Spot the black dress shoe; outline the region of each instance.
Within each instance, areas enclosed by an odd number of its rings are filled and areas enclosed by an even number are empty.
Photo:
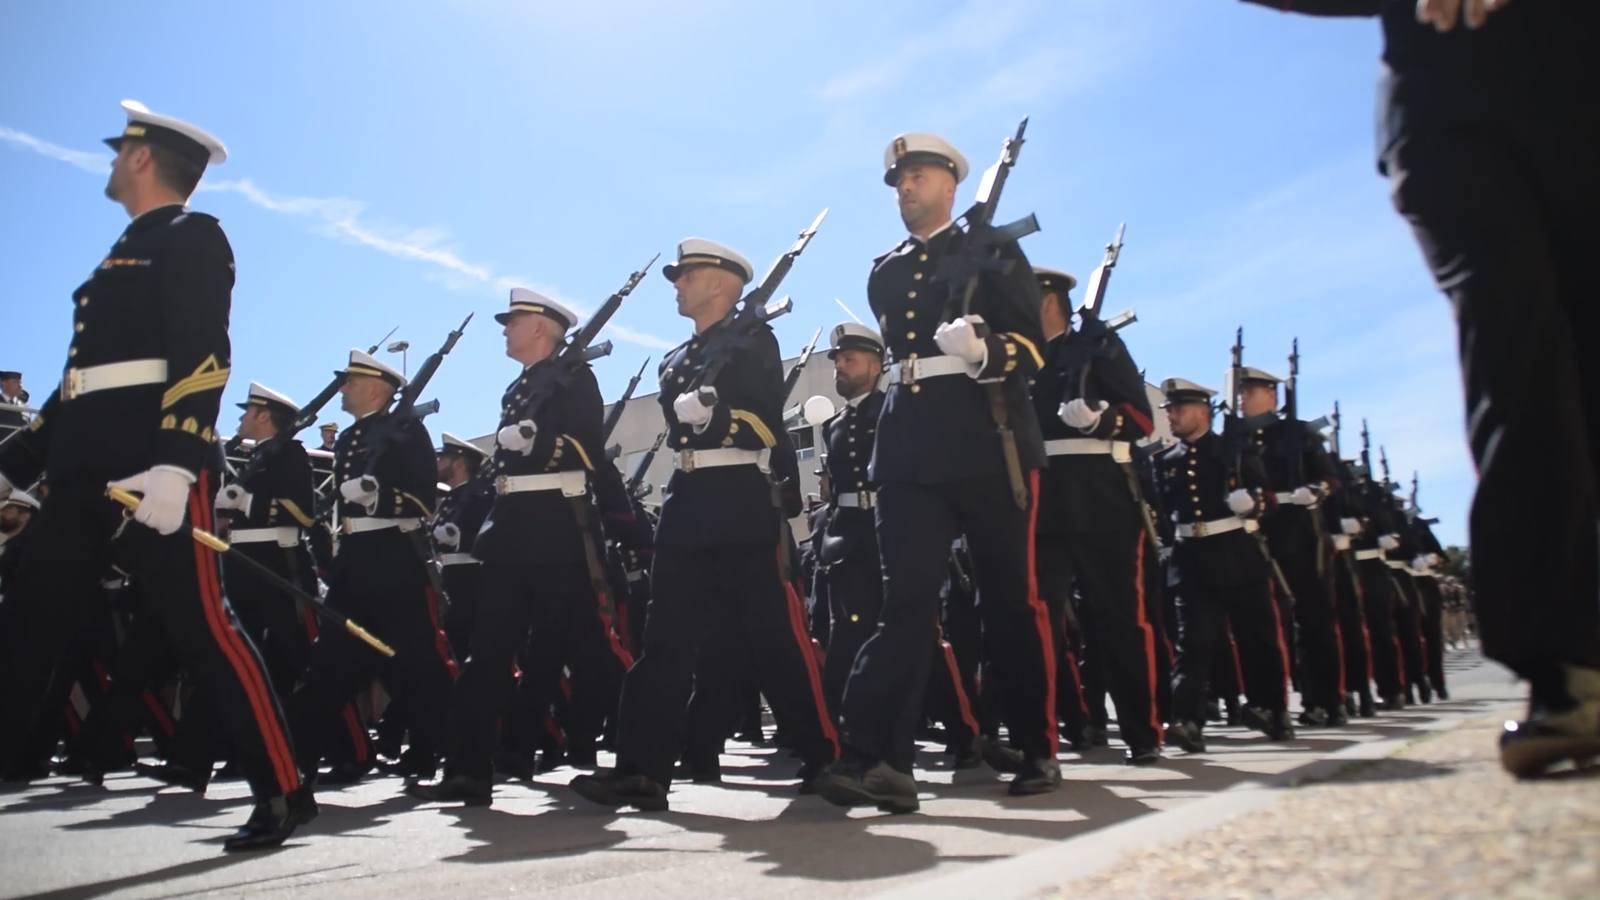
[[[979,767],[983,762],[983,748],[987,742],[980,736],[976,736],[963,744],[959,744],[948,746],[945,752],[953,757],[951,766],[955,770],[967,770]]]
[[[1600,669],[1564,665],[1556,672],[1543,678],[1535,677],[1531,686],[1528,712],[1523,720],[1506,722],[1499,743],[1501,762],[1506,771],[1519,778],[1541,777],[1559,764],[1570,762],[1586,768],[1600,760]]]
[[[1025,760],[1023,770],[1009,783],[1007,791],[1010,796],[1028,796],[1054,792],[1060,788],[1062,779],[1059,762],[1053,757],[1030,757]]]
[[[1063,735],[1069,746],[1074,752],[1083,753],[1091,749],[1087,728],[1080,728],[1076,729],[1070,729]]]
[[[317,816],[318,808],[308,785],[290,794],[258,800],[250,817],[244,825],[224,842],[224,850],[230,852],[266,849],[279,846],[293,833],[297,826],[307,823]]]
[[[1403,694],[1399,693],[1385,695],[1379,707],[1383,711],[1400,711],[1406,708],[1406,703]]]
[[[1205,721],[1210,722],[1219,722],[1223,721],[1223,715],[1221,705],[1218,701],[1213,700],[1206,703],[1204,711]]]
[[[1126,749],[1124,755],[1124,765],[1140,767],[1155,766],[1161,761],[1162,755],[1158,747],[1151,746]]]
[[[207,789],[211,774],[209,770],[203,772],[177,763],[152,764],[136,762],[133,767],[136,773],[156,780],[168,785],[185,788],[203,795]]]
[[[1417,686],[1418,690],[1418,696],[1422,704],[1431,704],[1433,697],[1433,693],[1430,685],[1426,682],[1422,682]]]
[[[1371,718],[1376,715],[1376,711],[1373,697],[1369,691],[1362,691],[1359,697],[1357,715],[1363,718]]]
[[[693,761],[685,760],[684,766],[691,781],[698,784],[721,784],[723,780],[722,772],[719,759]]]
[[[1236,703],[1226,704],[1226,710],[1224,718],[1225,725],[1232,727],[1236,727],[1240,725],[1242,720],[1241,711],[1241,707]]]
[[[1019,774],[1023,771],[1026,761],[1021,751],[987,739],[981,739],[978,749],[983,759],[995,771],[1007,774]]]
[[[1296,736],[1296,731],[1289,713],[1285,710],[1273,712],[1269,726],[1264,732],[1269,740],[1278,741],[1293,740]]]
[[[902,772],[885,763],[859,759],[837,761],[822,771],[813,781],[817,793],[830,803],[843,807],[875,806],[881,811],[899,814],[915,812],[920,808],[916,782],[910,774]]]
[[[1343,706],[1337,706],[1329,713],[1326,726],[1332,728],[1340,728],[1349,725],[1349,718]]]
[[[1109,742],[1107,730],[1104,726],[1091,725],[1087,727],[1086,731],[1089,743],[1091,747],[1104,747],[1109,746]]]
[[[336,764],[326,773],[319,775],[318,780],[318,785],[333,787],[339,787],[357,784],[373,771],[374,767],[371,762],[362,763],[353,761],[345,761]]]
[[[592,802],[613,808],[629,806],[648,812],[667,811],[668,799],[666,786],[646,776],[620,774],[614,770],[603,774],[580,774],[573,779],[570,785],[579,795]]]
[[[1166,731],[1166,741],[1177,744],[1180,748],[1189,753],[1203,753],[1207,752],[1202,729],[1198,723],[1186,721],[1182,721],[1169,724]]]
[[[817,762],[807,762],[802,765],[796,775],[798,781],[797,792],[801,795],[816,795],[816,779],[827,766],[827,763]]]
[[[1346,716],[1351,717],[1355,717],[1359,715],[1357,698],[1355,694],[1346,694],[1343,706]]]
[[[1302,726],[1313,728],[1322,728],[1328,726],[1330,718],[1328,712],[1320,707],[1312,707],[1302,711],[1298,720]]]
[[[1442,702],[1450,701],[1450,696],[1447,688],[1441,685],[1435,689],[1436,698]]]
[[[428,802],[460,803],[466,806],[489,806],[492,801],[492,784],[489,779],[477,778],[457,774],[448,776],[435,784],[413,784],[406,787],[406,794]]]

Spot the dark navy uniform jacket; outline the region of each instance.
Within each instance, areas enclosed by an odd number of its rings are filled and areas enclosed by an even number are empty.
[[[1024,472],[1045,464],[1039,424],[1027,395],[1027,382],[1044,364],[1038,281],[1021,250],[1014,242],[1003,250],[1002,257],[1013,262],[1009,273],[983,275],[970,311],[983,317],[988,329],[988,357],[978,379],[959,374],[919,380],[915,385],[898,384],[888,387],[871,468],[872,478],[880,484],[895,481],[934,484],[979,477],[1006,478],[1004,460],[982,380],[1001,380]],[[936,283],[934,277],[940,257],[959,248],[966,235],[951,225],[923,242],[911,236],[876,260],[868,281],[868,299],[893,362],[941,355],[934,338],[936,328],[947,319],[947,296],[961,287]]]
[[[1239,453],[1215,432],[1208,431],[1192,443],[1181,441],[1156,457],[1156,475],[1164,507],[1175,523],[1185,525],[1234,517],[1226,496],[1236,489],[1258,489],[1265,482],[1258,463],[1247,450]],[[1219,586],[1243,584],[1268,577],[1270,573],[1256,537],[1240,529],[1225,533],[1179,540],[1171,559],[1180,581]]]
[[[70,388],[72,369],[148,359],[165,360],[168,373],[164,382],[98,391],[67,399],[59,387],[47,400],[26,431],[0,451],[0,469],[13,483],[29,484],[48,466],[52,481],[101,482],[130,475],[157,465],[171,465],[197,475],[211,462],[215,427],[222,392],[230,373],[229,313],[235,265],[230,245],[216,219],[175,204],[152,210],[132,220],[87,280],[71,294],[73,334],[66,353],[64,384]]]
[[[659,400],[669,433],[665,447],[675,451],[732,448],[770,452],[771,478],[781,484],[781,514],[786,518],[800,514],[798,465],[792,442],[783,426],[784,372],[777,341],[770,328],[760,327],[729,359],[717,381],[718,401],[706,426],[699,430],[678,421],[673,407],[678,396],[686,391],[707,364],[706,347],[731,320],[731,316],[669,352],[661,363]],[[692,548],[737,544],[778,544],[780,509],[773,503],[772,481],[753,464],[686,471],[675,470],[668,483],[655,534],[656,545]]]
[[[597,465],[608,465],[602,451],[603,401],[593,371],[585,364],[567,384],[548,397],[533,419],[538,429],[529,455],[497,447],[492,466],[494,475],[529,475],[583,471],[593,491]],[[585,560],[584,537],[574,500],[557,490],[499,494],[472,548],[475,557],[489,564],[545,564],[579,562]],[[522,420],[530,388],[539,382],[538,369],[557,364],[549,358],[525,369],[507,388],[502,398],[501,429]],[[577,499],[592,512],[592,501],[586,496]]]
[[[1114,333],[1105,334],[1103,346],[1095,353],[1089,372],[1086,401],[1093,406],[1102,400],[1108,404],[1097,426],[1088,433],[1069,426],[1057,415],[1061,403],[1077,397],[1084,354],[1074,345],[1088,340],[1076,332],[1067,332],[1050,341],[1045,348],[1046,364],[1034,378],[1032,397],[1044,440],[1087,438],[1135,443],[1153,432],[1152,412],[1141,375],[1121,339]],[[1037,529],[1042,535],[1089,531],[1124,531],[1131,535],[1144,525],[1124,471],[1109,455],[1063,455],[1051,457],[1041,479],[1040,511]]]

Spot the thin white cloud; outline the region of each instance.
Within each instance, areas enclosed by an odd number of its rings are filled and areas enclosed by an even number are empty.
[[[315,232],[360,245],[388,256],[433,267],[440,281],[456,291],[481,291],[486,285],[499,293],[512,284],[527,284],[498,274],[486,266],[468,260],[447,245],[448,235],[440,229],[390,229],[362,220],[367,205],[351,198],[329,198],[282,195],[267,191],[246,177],[237,179],[214,179],[202,183],[200,190],[233,194],[266,211],[314,220]],[[106,173],[111,157],[106,154],[80,151],[62,147],[17,130],[0,125],[0,139],[12,145],[96,174]],[[606,332],[628,342],[655,349],[666,349],[676,345],[665,339],[609,322]],[[582,315],[587,315],[580,304],[568,303]],[[546,289],[553,297],[560,292]]]
[[[890,49],[880,53],[871,61],[833,76],[817,92],[824,101],[847,101],[877,93],[914,77],[925,65],[943,65],[938,60],[955,54],[970,59],[972,55],[990,50],[1018,32],[1024,24],[1033,4],[1025,2],[995,2],[971,2],[930,29],[912,35]]]
[[[61,162],[67,163],[92,174],[108,174],[112,158],[109,154],[74,150],[45,141],[32,135],[0,125],[0,139],[15,146]]]

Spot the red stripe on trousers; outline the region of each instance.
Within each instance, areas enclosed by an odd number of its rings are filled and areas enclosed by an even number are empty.
[[[166,707],[151,690],[145,689],[141,694],[142,699],[155,721],[165,737],[172,737],[175,732],[175,725]]]
[[[1288,696],[1291,676],[1289,659],[1282,621],[1276,601],[1276,586],[1273,580],[1269,579],[1267,583],[1269,604],[1271,610],[1276,641],[1283,673],[1283,698],[1287,709]]]
[[[1145,577],[1145,550],[1146,534],[1144,528],[1140,526],[1136,539],[1135,583],[1136,601],[1136,622],[1142,633],[1147,672],[1149,723],[1156,738],[1157,746],[1163,745],[1164,731],[1160,725],[1157,698],[1157,666],[1154,630],[1150,622],[1146,608]]]
[[[608,646],[612,654],[622,665],[625,671],[632,667],[634,660],[631,654],[622,643],[619,635],[614,627],[612,617],[606,613],[605,606],[609,596],[603,592],[595,592],[594,603],[596,616],[607,639]]]
[[[365,735],[357,718],[353,704],[346,704],[343,710],[343,718],[351,739],[355,761],[359,763],[367,763],[368,757]]]
[[[952,645],[941,637],[939,644],[956,699],[959,713],[963,723],[975,737],[979,731],[979,727],[971,708],[969,699],[963,685]]]
[[[1234,664],[1235,684],[1235,696],[1245,693],[1245,688],[1242,662],[1237,643],[1233,635],[1231,621],[1226,624],[1226,634]]]
[[[1056,661],[1052,639],[1049,612],[1038,591],[1036,567],[1036,529],[1038,516],[1040,473],[1037,468],[1029,471],[1029,504],[1026,543],[1027,552],[1026,575],[1027,603],[1032,609],[1045,671],[1045,714],[1047,750],[1052,758],[1058,753],[1058,732],[1056,702]]]
[[[223,604],[219,573],[214,552],[197,541],[193,541],[197,579],[203,613],[212,637],[225,659],[233,669],[249,704],[280,791],[285,795],[300,787],[299,775],[263,672],[244,644],[241,636],[228,621]],[[190,489],[190,520],[203,530],[211,530],[210,505],[206,500],[209,473],[202,472],[195,487]]]
[[[1335,570],[1329,565],[1326,585],[1327,595],[1330,604],[1331,618],[1337,651],[1336,656],[1338,667],[1338,690],[1341,698],[1347,687],[1347,671],[1340,618]]]
[[[450,650],[447,637],[441,627],[438,613],[439,595],[429,583],[424,589],[427,614],[434,637],[434,649],[445,666],[453,682],[459,676],[459,667]]]
[[[835,759],[840,755],[839,738],[824,696],[818,663],[811,647],[811,638],[805,625],[803,607],[791,582],[781,577],[787,547],[778,545],[776,558],[777,574],[784,593],[788,616],[797,649],[803,663],[822,735],[830,743]]]

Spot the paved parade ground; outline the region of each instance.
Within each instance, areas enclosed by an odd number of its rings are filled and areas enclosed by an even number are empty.
[[[1324,893],[1419,893],[1414,884],[1380,879],[1387,870],[1416,875],[1430,845],[1400,842],[1390,851],[1349,841],[1350,823],[1402,834],[1404,791],[1419,788],[1433,824],[1422,832],[1460,851],[1437,859],[1468,859],[1472,843],[1450,840],[1452,827],[1500,846],[1527,839],[1528,822],[1502,816],[1486,819],[1508,830],[1505,836],[1450,816],[1451,799],[1516,806],[1517,792],[1549,790],[1515,784],[1493,767],[1493,725],[1519,708],[1521,692],[1502,671],[1470,651],[1449,653],[1452,699],[1331,730],[1304,729],[1295,741],[1276,746],[1238,728],[1209,729],[1211,752],[1193,757],[1174,750],[1158,768],[1134,769],[1120,765],[1120,745],[1065,759],[1066,786],[1053,795],[1011,799],[988,768],[951,774],[938,753],[924,754],[922,813],[908,816],[836,809],[818,798],[796,796],[790,778],[798,765],[779,750],[730,745],[723,786],[679,785],[668,814],[613,813],[587,804],[565,786],[576,772],[563,768],[528,783],[500,784],[492,809],[431,808],[403,795],[395,778],[319,794],[323,814],[276,853],[227,855],[219,843],[249,812],[243,783],[217,782],[203,798],[132,775],[110,776],[102,789],[58,778],[0,795],[0,896],[175,897],[210,894],[349,897],[550,895],[675,897],[845,895],[985,896],[1078,895],[1078,881],[1107,896],[1290,894],[1284,874],[1295,874],[1294,890]],[[1579,853],[1541,892],[1561,892],[1562,879],[1600,877]],[[1374,881],[1306,882],[1306,871],[1341,872],[1342,860]],[[1594,789],[1600,780],[1580,776],[1556,788],[1560,797]],[[1322,865],[1305,866],[1306,847],[1321,847]],[[1169,847],[1187,848],[1182,858],[1202,861],[1177,867]],[[1596,820],[1589,803],[1587,846],[1594,846]],[[1317,836],[1337,832],[1347,839],[1320,845]],[[1236,835],[1219,849],[1216,837]]]

